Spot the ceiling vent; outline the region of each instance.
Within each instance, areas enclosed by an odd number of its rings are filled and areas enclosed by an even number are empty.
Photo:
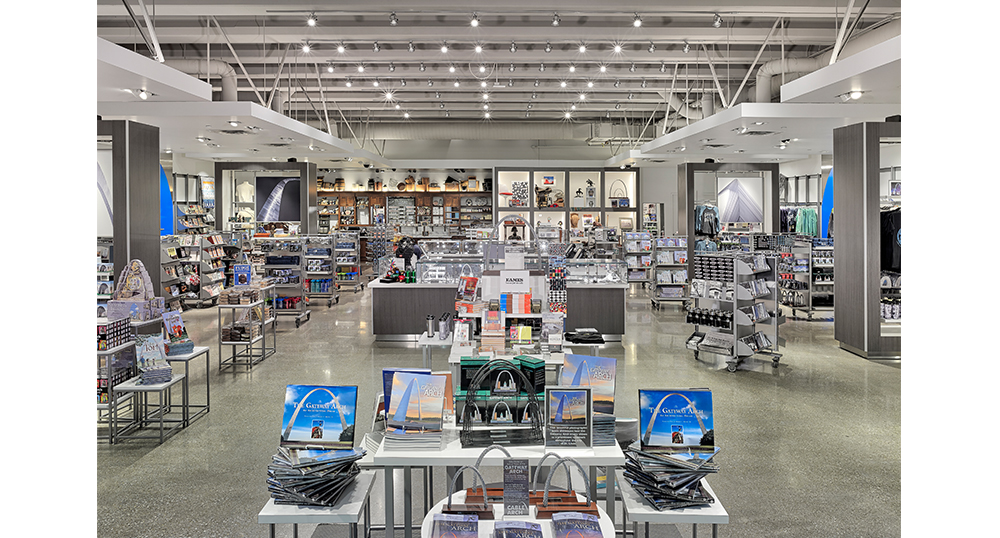
[[[245,129],[224,129],[222,130],[215,130],[215,132],[223,134],[232,135],[243,135],[254,134],[249,131]]]
[[[752,130],[739,134],[746,136],[765,136],[777,134],[777,132],[771,131]]]
[[[287,143],[269,143],[265,145],[267,145],[271,147],[280,148],[288,147],[291,145]]]
[[[729,147],[732,145],[730,144],[705,144],[704,143],[703,148],[714,149],[724,148]]]

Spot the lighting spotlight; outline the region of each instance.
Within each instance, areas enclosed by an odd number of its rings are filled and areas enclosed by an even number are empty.
[[[661,63],[660,69],[659,69],[661,73],[667,72],[666,71],[666,67],[665,63]]]
[[[851,99],[855,100],[860,99],[864,92],[863,91],[859,91],[855,90],[857,91],[851,91],[849,95]]]
[[[454,65],[450,65],[449,68],[449,72],[451,73],[455,73],[456,71],[456,69]]]
[[[444,109],[445,107],[445,103],[441,102],[440,104],[440,108]]]
[[[345,83],[346,87],[350,88],[351,86],[352,88],[352,81],[348,78]]]
[[[585,53],[587,49],[585,44],[581,44],[578,49],[579,52],[581,53]]]
[[[574,71],[575,73],[576,69],[574,65],[570,65],[569,68],[569,72],[573,73]]]
[[[552,26],[559,26],[561,20],[557,13],[554,13],[552,21]]]
[[[377,41],[375,41],[373,45],[373,51],[377,53],[378,52],[380,51],[380,47]]]
[[[486,88],[488,84],[487,83],[486,81],[481,81],[481,87]]]
[[[690,51],[690,47],[689,43],[685,42],[684,44],[683,51],[685,53],[689,53]]]
[[[633,22],[633,26],[636,27],[640,27],[642,24],[642,20],[639,14],[635,13]]]
[[[489,105],[488,103],[483,105],[484,110],[488,110],[489,109]]]
[[[401,79],[400,81],[400,85],[405,87],[406,86],[406,82],[405,79]]]
[[[228,123],[233,127],[237,127],[239,124],[239,122],[235,120],[232,120]]]
[[[379,83],[378,79],[374,79],[372,85],[373,83],[373,87],[379,87],[380,83]]]
[[[483,49],[481,45],[480,44],[476,44],[474,49],[476,53],[482,53]]]
[[[614,87],[618,88],[619,86],[620,88],[620,80],[616,79],[614,83]]]
[[[435,98],[440,99],[441,97],[441,96],[440,92],[435,92]]]
[[[339,53],[344,53],[346,50],[344,43],[340,43],[337,47],[338,54]]]
[[[455,80],[453,85],[455,86],[453,87],[458,87],[460,86],[460,82],[457,80]]]
[[[587,83],[587,87],[589,88],[593,88],[594,86],[594,85],[593,81],[588,81]]]
[[[487,112],[489,111],[485,112],[484,117],[485,119],[489,119],[491,116],[489,112]]]
[[[636,70],[637,69],[635,64],[633,62],[630,66],[629,71],[631,72],[635,72]]]
[[[394,96],[394,95],[391,91],[387,91],[384,95],[384,97],[385,99],[390,101],[393,100]]]
[[[655,44],[651,41],[647,50],[648,50],[649,53],[654,53],[655,51]]]
[[[570,119],[571,118],[571,114],[570,112],[566,112],[564,115],[564,116],[566,119]]]
[[[423,62],[421,62],[419,67],[419,71],[423,72],[424,70],[425,72],[426,68]]]
[[[481,99],[488,100],[489,98],[489,94],[484,92],[481,96],[483,98]]]
[[[607,70],[607,66],[605,65],[600,65],[599,70],[601,73],[605,73]]]
[[[480,19],[479,19],[477,14],[475,13],[474,12],[470,21],[470,25],[474,27],[478,27],[480,23]]]
[[[331,62],[327,67],[327,70],[329,73],[333,73],[334,71],[334,66]]]
[[[634,98],[634,95],[631,91],[628,95],[628,99],[630,100]]]
[[[404,112],[403,116],[405,119],[409,119],[410,116],[408,112]]]
[[[362,65],[360,65],[357,67],[357,71],[360,73],[363,73],[365,69],[366,68]]]
[[[412,41],[411,40],[408,44],[408,52],[412,52],[411,53],[415,51],[415,49],[414,45]]]
[[[622,52],[622,45],[616,43],[614,46],[614,51],[617,55],[618,54]]]
[[[571,110],[576,110],[576,105],[574,104],[572,105],[571,106]]]
[[[479,67],[479,71],[480,73],[484,73],[486,69],[484,65],[480,65]]]
[[[512,41],[509,49],[511,53],[515,53],[517,51],[517,47],[515,42]]]
[[[642,79],[641,83],[641,87],[644,88],[648,87],[647,86],[647,81],[644,79]]]
[[[389,72],[394,72],[395,68],[394,63],[390,62],[388,69]]]
[[[550,42],[547,41],[546,44],[545,49],[544,49],[546,53],[550,53],[552,51],[552,47],[550,43]]]
[[[545,68],[544,63],[540,63],[539,70],[540,72],[544,72]]]
[[[433,80],[429,79],[428,78],[427,85],[430,87],[434,86],[433,85]]]
[[[513,79],[509,79],[507,85],[508,87],[512,87],[514,86],[514,82]]]
[[[560,83],[560,87],[565,88],[567,85],[566,81],[561,81]]]
[[[717,28],[721,27],[722,23],[724,22],[721,16],[715,13],[713,21],[713,25],[716,29]]]
[[[306,20],[308,26],[312,27],[316,26],[317,22],[318,22],[315,14],[311,13],[307,19],[307,22]]]
[[[509,71],[512,72],[516,71],[515,70],[515,66],[512,62],[509,67]]]
[[[446,41],[445,43],[443,43],[440,49],[441,52],[443,53],[447,53],[449,49],[448,48]]]
[[[616,109],[620,109],[621,108],[621,104],[620,103],[616,103],[615,106]]]
[[[144,100],[148,99],[149,95],[149,93],[144,89],[140,89],[138,92],[138,97],[143,100]]]
[[[307,42],[302,45],[302,49],[301,49],[303,53],[309,53],[311,50],[311,48],[308,42]]]
[[[537,87],[540,85],[539,79],[536,78],[534,82],[534,86]]]
[[[398,19],[395,13],[391,13],[389,20],[390,24],[390,25],[395,26],[398,24]]]

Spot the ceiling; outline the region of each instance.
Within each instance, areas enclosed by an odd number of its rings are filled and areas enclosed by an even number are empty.
[[[763,63],[782,58],[811,58],[830,50],[836,41],[848,2],[764,0],[751,6],[735,1],[670,5],[661,1],[628,2],[613,9],[596,0],[561,2],[558,8],[539,8],[536,2],[451,2],[432,0],[378,4],[350,0],[335,3],[211,0],[145,0],[156,38],[165,59],[212,59],[229,63],[237,73],[238,101],[266,104],[272,88],[291,92],[282,114],[323,131],[329,120],[331,134],[391,161],[392,155],[378,148],[384,141],[410,137],[415,129],[444,139],[453,127],[456,139],[468,139],[469,130],[546,129],[548,134],[568,123],[558,134],[538,135],[538,140],[565,140],[567,146],[594,144],[590,130],[572,127],[590,123],[609,123],[624,127],[616,151],[622,155],[699,119],[702,94],[715,95],[717,113],[724,111],[721,95],[729,104],[754,101],[755,71]],[[139,0],[126,0],[144,29],[140,32],[121,0],[97,0],[97,36],[147,57],[152,57]],[[900,0],[870,0],[851,38],[900,18]],[[664,130],[665,102],[670,95],[693,110],[694,120],[672,109]],[[219,76],[198,76],[212,85],[212,100],[222,100]],[[829,102],[828,92],[801,96],[796,102]],[[900,102],[899,93],[887,88],[879,102]],[[157,94],[139,105],[178,100]],[[593,158],[608,159],[609,149],[599,146]],[[392,136],[392,126],[405,130],[405,136]],[[317,25],[307,26],[309,14],[316,14]],[[474,12],[481,23],[475,28],[470,23]],[[712,26],[716,13],[723,19],[719,27]],[[491,135],[480,136],[488,146]],[[632,24],[638,14],[642,26]],[[399,24],[389,24],[393,13]],[[129,94],[119,99],[137,101]]]

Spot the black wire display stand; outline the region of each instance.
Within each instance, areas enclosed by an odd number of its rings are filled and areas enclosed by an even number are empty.
[[[483,448],[495,445],[513,446],[540,445],[545,442],[542,432],[541,409],[536,394],[529,388],[534,386],[521,370],[510,361],[505,359],[493,359],[480,367],[470,382],[462,415],[462,427],[460,438],[463,448]],[[526,387],[528,402],[526,411],[530,418],[530,427],[511,427],[473,428],[473,414],[476,407],[476,396],[482,383],[494,371],[508,371],[512,377],[516,373],[520,380],[517,389],[518,396],[522,387]]]

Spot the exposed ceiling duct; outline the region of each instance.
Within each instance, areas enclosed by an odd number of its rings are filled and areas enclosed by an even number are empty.
[[[237,82],[237,75],[235,69],[228,63],[218,60],[173,59],[163,62],[168,66],[190,75],[200,77],[218,77],[221,82],[222,94],[221,101],[238,101]]]
[[[591,134],[590,124],[582,123],[554,122],[483,121],[481,122],[454,122],[446,124],[434,122],[392,122],[360,124],[356,123],[350,124],[355,132],[370,140],[454,140],[560,140],[587,139]]]
[[[772,85],[772,76],[791,73],[802,74],[812,72],[829,64],[834,52],[833,48],[813,58],[790,58],[774,60],[761,65],[756,76],[756,102],[771,102],[775,91]],[[872,30],[858,36],[844,45],[838,55],[838,59],[843,59],[901,34],[901,20],[896,18]]]

